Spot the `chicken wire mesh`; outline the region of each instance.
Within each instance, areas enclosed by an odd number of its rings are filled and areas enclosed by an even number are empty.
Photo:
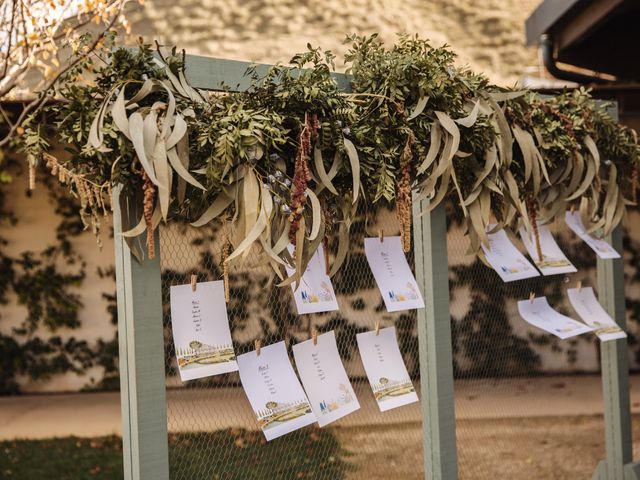
[[[356,334],[373,329],[378,320],[381,328],[394,325],[403,357],[415,386],[419,383],[418,341],[415,311],[387,313],[364,255],[363,242],[364,235],[375,236],[382,229],[386,235],[398,234],[398,225],[394,212],[383,209],[364,213],[353,223],[348,261],[333,278],[333,284],[340,307],[340,311],[298,316],[296,312],[291,289],[278,287],[268,267],[259,265],[258,254],[253,250],[243,265],[231,267],[229,273],[230,300],[227,306],[230,326],[237,355],[252,350],[255,339],[260,338],[263,346],[285,339],[290,353],[292,344],[309,338],[314,327],[320,332],[334,330],[340,354],[361,406],[358,411],[325,428],[307,427],[266,443],[257,429],[257,422],[242,389],[237,372],[182,383],[179,379],[170,325],[169,286],[189,283],[191,274],[196,274],[199,281],[222,280],[221,255],[225,240],[224,226],[217,224],[199,230],[183,225],[164,226],[160,235],[165,338],[170,463],[171,479],[228,478],[306,478],[329,479],[343,478],[350,468],[345,459],[350,453],[342,441],[346,436],[352,443],[371,427],[384,428],[388,425],[410,425],[402,433],[403,442],[420,448],[422,436],[420,407],[416,404],[381,413],[374,400],[357,351]],[[371,436],[358,452],[371,453],[371,463],[382,471],[389,467],[389,460],[403,456],[402,445],[390,446],[384,434]],[[421,457],[412,467],[417,473],[422,467]],[[187,453],[195,450],[202,453],[195,458]],[[377,455],[387,449],[386,455]]]
[[[230,268],[230,302],[226,305],[237,355],[253,349],[253,341],[259,337],[264,345],[285,339],[288,347],[309,337],[314,326],[321,332],[335,330],[339,350],[362,408],[326,428],[307,427],[267,443],[257,429],[255,417],[241,386],[237,372],[181,383],[178,375],[170,325],[169,286],[187,283],[195,272],[199,281],[222,280],[221,257],[224,237],[221,224],[196,229],[183,225],[165,226],[161,232],[161,254],[171,479],[292,478],[424,478],[422,450],[422,418],[418,403],[381,413],[374,401],[357,350],[355,334],[372,329],[378,319],[382,327],[394,325],[405,362],[420,397],[416,312],[387,313],[363,252],[363,236],[376,236],[381,228],[387,236],[397,234],[398,226],[394,212],[384,209],[365,211],[352,226],[349,262],[332,278],[340,309],[336,312],[297,316],[290,289],[277,287],[267,267],[260,266],[254,251],[242,266]],[[466,253],[469,246],[453,209],[449,208],[448,250],[455,385],[458,459],[460,478],[477,479],[512,478],[550,478],[532,473],[544,463],[571,471],[571,461],[553,456],[562,454],[552,449],[543,423],[527,424],[542,411],[526,400],[535,383],[527,383],[546,373],[598,369],[598,350],[591,336],[561,341],[528,326],[518,316],[515,302],[534,293],[547,296],[551,304],[565,314],[572,312],[564,301],[566,288],[579,279],[586,285],[595,285],[595,260],[591,251],[567,235],[556,235],[558,242],[579,270],[578,274],[543,277],[504,284],[494,272]],[[602,452],[580,466],[592,472]],[[474,398],[496,400],[474,402]]]
[[[552,223],[551,230],[559,245],[579,272],[565,275],[541,276],[509,283],[502,282],[497,274],[476,259],[467,255],[468,244],[455,220],[449,222],[448,247],[450,271],[451,312],[456,404],[456,427],[459,471],[461,479],[507,479],[590,478],[599,460],[604,457],[604,422],[602,417],[589,417],[588,422],[592,430],[585,436],[566,407],[574,402],[576,413],[584,399],[567,397],[565,375],[599,371],[599,345],[595,335],[589,334],[562,340],[529,325],[518,314],[516,301],[529,298],[530,292],[547,297],[553,308],[570,317],[579,319],[566,299],[566,288],[575,287],[579,280],[586,286],[596,286],[596,257],[593,251],[567,229],[563,222]],[[556,398],[566,398],[557,411]],[[580,442],[583,447],[581,456],[575,449]],[[524,251],[520,241],[514,237],[514,243]],[[450,220],[456,214],[450,210]],[[595,393],[601,396],[599,388]]]

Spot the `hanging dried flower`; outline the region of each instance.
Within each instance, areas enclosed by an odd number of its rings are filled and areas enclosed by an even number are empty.
[[[409,252],[411,248],[412,203],[411,190],[411,171],[413,155],[412,146],[414,139],[413,133],[409,132],[400,160],[400,166],[401,170],[399,179],[396,186],[396,212],[400,225],[401,242],[404,252]]]
[[[228,303],[230,300],[230,295],[229,272],[229,263],[225,259],[229,256],[230,250],[230,241],[226,237],[223,247],[222,251],[221,260],[223,272],[223,277],[225,300]]]
[[[535,243],[536,251],[539,261],[543,261],[543,255],[542,253],[540,239],[537,221],[537,202],[532,196],[528,196],[526,200],[526,205],[529,218],[532,227]]]
[[[146,225],[148,255],[149,259],[153,259],[155,256],[155,244],[153,222],[153,214],[155,205],[156,187],[146,173],[143,173],[143,190],[144,194],[143,205],[143,213]]]
[[[313,126],[309,116],[305,114],[304,124],[300,132],[298,150],[296,158],[292,188],[289,221],[291,224],[289,232],[289,238],[292,244],[296,245],[296,234],[299,228],[299,222],[304,210],[307,199],[306,192],[308,183],[311,179],[311,174],[308,162],[311,150],[311,138],[313,130]]]
[[[36,179],[36,172],[35,167],[32,162],[29,162],[28,165],[29,190],[33,190],[35,189]]]

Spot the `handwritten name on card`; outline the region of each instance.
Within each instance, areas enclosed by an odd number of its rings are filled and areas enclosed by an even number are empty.
[[[383,242],[378,237],[364,239],[365,255],[383,299],[388,312],[392,312],[413,309],[424,308],[424,302],[416,281],[402,249],[400,237],[394,236],[392,237],[385,237]]]
[[[395,326],[378,330],[377,335],[375,331],[361,333],[356,336],[358,347],[365,371],[380,411],[385,411],[405,405],[417,402],[418,398],[406,368],[397,342]]]
[[[509,282],[533,277],[541,275],[536,269],[513,244],[504,229],[501,229],[496,232],[487,234],[489,241],[489,246],[481,245],[483,251],[486,259],[492,267],[504,282]],[[495,226],[490,225],[489,231]]]
[[[324,426],[345,416],[357,410],[360,406],[352,387],[339,355],[334,332],[332,331],[317,336],[315,345],[312,339],[293,345],[294,359],[304,387],[320,427]]]
[[[261,348],[259,355],[254,351],[238,356],[239,373],[243,388],[253,410],[260,427],[268,441],[298,429],[315,422],[316,418],[310,406],[306,395],[291,365],[284,342],[280,342]]]
[[[559,313],[550,306],[546,297],[537,297],[532,300],[527,299],[519,301],[517,305],[519,313],[526,322],[532,325],[556,336],[562,339],[568,338],[592,331],[592,328],[588,326]]]

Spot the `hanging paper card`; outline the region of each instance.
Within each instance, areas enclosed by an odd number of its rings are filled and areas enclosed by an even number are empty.
[[[579,211],[566,211],[565,216],[565,220],[570,229],[574,231],[600,258],[607,259],[611,259],[620,258],[620,254],[614,250],[612,246],[605,241],[587,233],[583,223]]]
[[[419,401],[406,368],[397,342],[395,326],[379,330],[378,335],[373,331],[361,333],[356,335],[360,355],[375,398],[381,411],[385,411]]]
[[[317,336],[315,346],[313,340],[304,341],[293,346],[293,352],[296,366],[302,382],[320,426],[320,428],[359,409],[360,406],[352,387],[339,355],[334,332],[331,331]]]
[[[518,302],[518,309],[520,314],[526,322],[536,327],[546,331],[562,339],[564,339],[592,331],[592,328],[561,314],[552,308],[545,297],[538,297],[531,300],[522,300]]]
[[[626,334],[608,314],[601,305],[596,297],[592,287],[584,287],[580,289],[572,288],[567,290],[569,299],[572,306],[586,324],[590,326],[594,329],[594,333],[603,341],[607,341],[626,338]]]
[[[190,284],[174,286],[170,287],[171,320],[174,342],[180,376],[183,381],[230,372],[238,370],[227,315],[223,281],[197,283],[195,292]]]
[[[535,268],[513,244],[504,229],[500,229],[498,232],[487,234],[489,241],[489,249],[483,243],[482,247],[486,259],[504,282],[509,282],[539,276],[539,272]],[[495,225],[489,225],[488,231],[493,229]]]
[[[411,309],[424,308],[424,302],[416,281],[407,261],[402,249],[401,240],[399,236],[385,237],[383,241],[376,237],[364,239],[365,254],[377,284],[385,303],[388,312],[392,312]]]
[[[320,245],[310,260],[306,270],[301,279],[299,287],[292,283],[292,288],[298,314],[305,314],[334,311],[339,309],[331,280],[326,271],[323,246]],[[286,268],[289,277],[294,273],[294,269]],[[289,250],[293,255],[294,247],[289,245]]]
[[[268,441],[316,422],[316,418],[290,362],[284,342],[281,342],[260,348],[260,356],[254,351],[238,356],[239,373],[242,385],[257,418],[259,425]]]
[[[544,276],[559,274],[576,272],[577,270],[564,254],[556,242],[550,230],[548,225],[544,225],[539,222],[538,227],[539,237],[542,256],[541,260],[538,255],[535,240],[529,236],[524,227],[520,227],[519,232],[524,245],[535,264]]]

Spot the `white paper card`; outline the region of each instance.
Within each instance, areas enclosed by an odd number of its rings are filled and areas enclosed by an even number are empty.
[[[261,348],[260,356],[254,351],[238,356],[239,373],[242,385],[257,418],[259,425],[268,441],[311,424],[316,420],[304,391],[295,373],[288,356],[285,344],[283,341]]]
[[[489,241],[489,249],[482,243],[482,248],[486,258],[489,263],[498,274],[504,282],[509,282],[539,276],[540,274],[536,269],[513,244],[504,229],[500,229],[498,232],[487,234]],[[494,225],[489,225],[488,230],[494,229]]]
[[[417,402],[418,398],[406,368],[397,342],[395,327],[380,329],[378,336],[374,330],[356,335],[360,355],[375,398],[381,411],[385,411],[405,405]]]
[[[424,308],[424,303],[421,293],[418,288],[417,283],[404,254],[399,236],[384,237],[384,242],[376,237],[364,239],[365,254],[377,284],[385,303],[388,312],[393,312],[411,309]]]
[[[291,285],[298,314],[305,314],[334,311],[339,309],[331,280],[326,271],[323,246],[320,245],[310,260],[306,270],[301,279],[300,284],[297,289],[295,283]],[[287,273],[290,277],[296,271],[292,268],[286,267]],[[293,255],[294,249],[293,245],[289,245],[289,250]]]
[[[597,238],[586,232],[582,219],[578,211],[566,211],[565,216],[565,220],[570,229],[576,233],[600,258],[607,259],[611,259],[620,258],[620,254],[614,250],[612,246],[605,241]]]
[[[360,406],[339,355],[334,330],[317,336],[317,342],[314,346],[313,340],[304,341],[293,346],[293,352],[296,366],[313,411],[318,420],[319,426],[322,427],[359,409]]]
[[[543,258],[539,260],[534,239],[528,235],[525,228],[522,225],[519,230],[520,236],[530,256],[543,275],[551,275],[576,272],[577,270],[564,254],[556,242],[550,230],[548,225],[544,225],[539,222],[538,229],[542,254]]]
[[[592,328],[561,314],[552,308],[549,304],[546,297],[537,297],[532,300],[522,300],[518,302],[518,309],[520,314],[526,322],[536,327],[546,331],[562,339],[568,338],[588,332],[593,330]]]
[[[171,322],[179,372],[182,381],[211,376],[238,370],[227,315],[223,281],[199,282],[194,293],[190,284],[174,286],[170,287]]]
[[[603,341],[615,340],[627,337],[626,333],[622,330],[603,308],[596,297],[592,287],[583,287],[582,289],[572,288],[567,291],[571,305],[585,323],[593,328],[596,335]]]

